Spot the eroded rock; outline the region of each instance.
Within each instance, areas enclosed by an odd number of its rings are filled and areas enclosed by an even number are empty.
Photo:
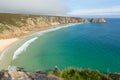
[[[105,23],[107,21],[103,18],[92,18],[90,21],[90,22],[95,23]]]

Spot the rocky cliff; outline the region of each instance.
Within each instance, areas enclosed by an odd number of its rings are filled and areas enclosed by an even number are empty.
[[[105,23],[107,21],[103,18],[92,18],[90,21],[90,22],[95,23]]]
[[[57,71],[57,73],[54,69],[54,71],[46,72],[39,71],[29,72],[26,71],[22,68],[15,70],[6,70],[0,71],[0,80],[89,80],[87,79],[92,80],[120,80],[120,76],[119,72],[118,74],[105,74],[98,71],[87,69],[89,70],[83,70],[71,68],[63,70],[64,71]]]
[[[3,70],[5,71],[0,71],[0,80],[62,80],[57,77],[53,76],[48,76],[47,73],[44,73],[39,71],[33,72],[20,71],[12,70],[14,71]]]
[[[14,14],[0,14],[0,39],[3,38],[19,37],[29,33],[30,32],[36,30],[42,30],[48,28],[49,28],[53,25],[65,24],[74,23],[81,23],[79,22],[86,23],[90,22],[95,23],[104,23],[107,21],[103,18],[94,18],[90,20],[90,21],[84,18],[71,17],[59,16],[48,16],[40,15],[42,16],[34,15],[30,15]]]
[[[84,22],[85,23],[90,22],[86,19],[82,18],[71,17],[57,16],[45,16],[29,15],[13,14],[0,14],[0,38],[5,38],[14,37],[18,37],[25,34],[30,31],[41,29],[44,29],[49,27],[53,25],[63,24],[74,23]]]

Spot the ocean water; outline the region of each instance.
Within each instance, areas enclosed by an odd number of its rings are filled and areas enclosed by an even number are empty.
[[[100,24],[96,23],[91,23],[81,24],[71,25],[70,27],[62,28],[63,29],[49,31],[44,34],[44,33],[41,34],[37,33],[33,36],[28,37],[25,41],[25,39],[23,39],[21,45],[19,42],[19,45],[17,44],[16,43],[17,47],[14,47],[7,51],[11,54],[10,56],[3,59],[3,61],[2,65],[8,66],[8,64],[11,66],[15,66],[22,67],[29,71],[38,70],[50,70],[54,69],[55,66],[57,66],[61,69],[60,70],[70,67],[73,67],[85,69],[89,69],[88,68],[96,70],[96,69],[102,72],[108,72],[106,71],[113,72],[120,72],[120,19],[108,19],[106,20],[109,22]],[[18,55],[13,55],[16,53]],[[20,48],[23,47],[24,47],[24,49]],[[25,46],[26,43],[26,48]],[[7,64],[4,63],[6,62]]]

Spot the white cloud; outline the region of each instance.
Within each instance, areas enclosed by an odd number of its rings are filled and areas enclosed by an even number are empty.
[[[109,15],[115,16],[113,15],[117,16],[115,15],[120,15],[120,4],[119,6],[115,6],[104,8],[99,8],[89,9],[85,9],[75,10],[71,12],[68,13],[68,15],[72,15],[83,16],[89,16],[100,15],[100,16],[104,15],[108,15],[111,16]]]
[[[22,13],[37,14],[43,14],[52,15],[50,14],[55,15],[64,14],[68,12],[68,10],[66,6],[59,0],[0,0],[0,12],[5,13]]]

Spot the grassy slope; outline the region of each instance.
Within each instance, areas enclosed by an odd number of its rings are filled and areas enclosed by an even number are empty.
[[[24,35],[24,31],[28,31],[44,28],[45,26],[45,28],[52,25],[52,23],[63,24],[71,23],[84,22],[85,20],[87,21],[86,19],[71,17],[54,16],[46,16],[42,15],[44,16],[40,15],[42,16],[33,15],[29,15],[15,14],[4,14],[0,13],[0,38],[16,37],[18,37],[22,35]]]
[[[88,69],[84,70],[73,68],[68,68],[62,71],[58,71],[56,72],[55,70],[53,74],[52,72],[52,74],[57,76],[66,80],[113,80],[110,76],[102,73],[96,70],[92,70]]]
[[[32,72],[28,72],[26,71],[21,68],[22,69],[18,69],[13,71],[5,71],[7,70],[3,71],[0,71],[0,80],[3,78],[5,80],[9,79],[7,78],[12,78],[10,76],[12,76],[14,78],[16,79],[14,80],[22,80],[20,79],[22,76],[23,80],[27,80],[25,79],[30,80],[119,80],[119,76],[118,78],[115,78],[113,77],[108,74],[104,74],[98,71],[94,70],[92,70],[88,69],[84,70],[73,68],[68,68],[62,71],[59,71],[57,67],[57,70],[55,67],[55,71],[51,71],[50,73],[50,71],[46,73],[44,72],[38,71]],[[9,74],[7,74],[5,73],[9,73],[10,77],[9,75],[8,77],[7,75]]]

